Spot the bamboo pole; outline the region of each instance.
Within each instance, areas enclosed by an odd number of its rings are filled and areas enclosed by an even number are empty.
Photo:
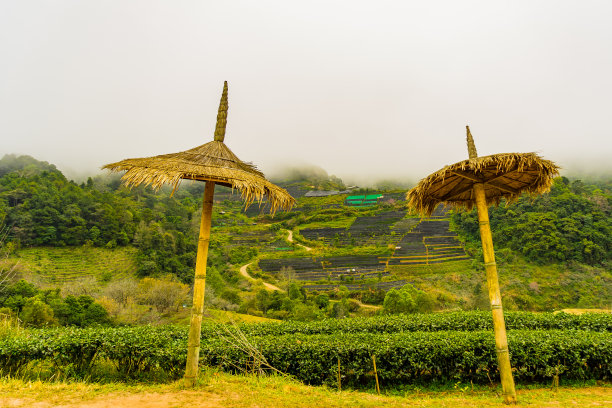
[[[340,367],[341,369],[340,363],[340,359],[338,356],[338,371],[337,375],[338,389],[339,393],[341,390],[341,376]]]
[[[483,252],[485,271],[486,269],[487,283],[493,319],[497,357],[505,403],[508,404],[516,404],[516,394],[510,361],[505,324],[503,314],[502,304],[492,238],[486,201],[484,184],[480,183],[476,183],[473,187],[474,198],[477,208]]]
[[[190,322],[186,368],[184,379],[185,386],[190,387],[194,387],[198,374],[198,366],[202,318],[204,306],[205,284],[207,258],[209,245],[214,191],[215,183],[212,181],[206,181],[204,195],[196,261],[194,286],[193,293],[193,303]]]
[[[374,371],[376,382],[376,389],[378,394],[380,395],[379,379],[378,378],[377,369],[376,364],[375,355],[372,355],[372,358]]]

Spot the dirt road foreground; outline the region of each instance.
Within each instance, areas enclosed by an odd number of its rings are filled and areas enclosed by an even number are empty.
[[[187,407],[191,408],[244,407],[378,407],[503,407],[496,390],[486,389],[463,392],[457,390],[432,392],[412,391],[403,396],[379,396],[372,393],[351,391],[338,392],[333,389],[322,387],[310,387],[285,378],[273,377],[259,378],[247,376],[233,376],[221,373],[214,373],[202,377],[202,383],[192,390],[183,389],[181,382],[157,385],[128,385],[121,383],[106,384],[25,382],[20,380],[0,379],[0,407],[31,408],[76,408],[174,408]],[[562,387],[555,391],[545,388],[538,389],[518,390],[519,407],[612,407],[612,385],[608,383],[600,386],[580,387]]]

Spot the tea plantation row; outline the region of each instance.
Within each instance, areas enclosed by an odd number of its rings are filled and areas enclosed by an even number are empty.
[[[493,330],[491,313],[487,311],[476,311],[464,312],[454,312],[427,314],[391,315],[364,318],[342,319],[330,319],[306,323],[302,322],[288,321],[280,323],[267,323],[245,324],[239,326],[243,332],[252,335],[279,335],[299,333],[308,334],[329,334],[337,332],[350,333],[377,333],[455,331],[482,331]],[[568,329],[581,330],[612,332],[612,314],[596,313],[588,313],[580,315],[560,313],[505,312],[505,319],[507,330],[564,330]],[[206,331],[203,329],[204,336]]]
[[[259,336],[247,335],[248,341],[259,350],[271,366],[310,384],[333,383],[337,377],[338,359],[343,383],[359,387],[373,380],[371,357],[375,355],[380,380],[387,384],[430,382],[469,381],[484,383],[497,378],[493,332],[436,331],[430,332],[294,334]],[[42,366],[49,367],[65,376],[90,377],[98,363],[113,364],[120,375],[126,378],[161,372],[165,378],[178,378],[182,373],[185,365],[187,331],[185,327],[168,326],[160,327],[143,326],[130,328],[70,328],[35,330],[0,339],[0,365],[3,375],[13,375]],[[612,335],[608,332],[577,330],[513,330],[508,333],[512,362],[517,380],[532,382],[546,381],[557,372],[565,379],[586,379],[608,380],[612,378]],[[253,357],[244,353],[224,326],[207,326],[209,336],[202,339],[201,360],[203,364],[234,372],[253,365]]]
[[[375,356],[379,379],[385,384],[425,383],[458,381],[465,382],[485,383],[499,379],[493,332],[441,332],[417,332],[382,334],[312,335],[261,336],[252,339],[271,366],[295,377],[306,383],[316,385],[324,383],[334,384],[337,378],[338,359],[343,383],[358,387],[365,385],[374,380],[372,356]],[[594,379],[605,380],[612,378],[612,337],[607,333],[576,331],[521,331],[509,332],[508,337],[515,380],[525,382],[540,382],[549,380],[559,370],[561,378],[580,380]],[[252,360],[237,348],[220,339],[203,343],[202,358],[206,364],[220,367],[228,371],[237,371],[237,367],[250,367]]]

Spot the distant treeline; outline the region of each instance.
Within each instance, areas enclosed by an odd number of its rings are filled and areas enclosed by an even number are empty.
[[[9,155],[0,160],[0,228],[8,230],[8,241],[13,249],[32,246],[75,246],[88,245],[111,248],[118,246],[133,245],[139,249],[137,262],[139,275],[146,276],[157,273],[172,273],[188,284],[193,278],[193,271],[203,183],[187,183],[171,198],[167,190],[157,194],[149,188],[141,187],[131,190],[121,187],[119,177],[101,176],[79,184],[68,180],[59,170],[45,162],[40,162],[28,156],[13,156]],[[240,255],[234,248],[232,253],[222,245],[221,237],[212,237],[209,264],[218,268],[222,274],[227,261],[241,262]],[[215,214],[215,221],[223,220],[229,214]]]
[[[167,189],[157,193],[148,188],[141,187],[131,190],[122,188],[118,177],[100,176],[79,184],[69,180],[54,166],[27,156],[7,155],[0,162],[0,227],[9,231],[8,240],[15,249],[21,246],[87,246],[110,247],[132,245],[138,248],[138,273],[143,276],[159,273],[172,273],[188,284],[192,278],[203,183],[186,183],[171,198]],[[497,249],[507,248],[522,254],[529,260],[542,263],[574,261],[594,265],[609,262],[612,248],[612,180],[590,184],[561,177],[556,180],[550,193],[534,198],[524,197],[508,207],[502,205],[490,211],[492,228]],[[226,245],[229,237],[213,233],[208,264],[226,280],[237,280],[228,265],[237,265],[255,256],[256,249]],[[452,215],[455,230],[475,249],[479,246],[478,224],[475,212],[459,212]],[[241,203],[226,201],[223,206],[216,206],[212,224],[238,225],[252,223],[240,210]]]
[[[609,262],[612,254],[612,198],[610,181],[596,184],[586,184],[579,180],[571,181],[564,176],[555,180],[550,193],[533,198],[524,196],[510,206],[502,205],[490,209],[490,220],[496,249],[508,248],[525,256],[528,260],[540,263],[551,263],[572,261],[594,265]],[[476,212],[459,212],[453,214],[452,221],[458,233],[476,248],[480,245],[479,228]]]

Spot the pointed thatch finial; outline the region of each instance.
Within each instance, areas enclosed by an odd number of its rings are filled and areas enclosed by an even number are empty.
[[[469,159],[474,159],[478,157],[477,151],[474,142],[473,138],[470,131],[469,126],[466,126],[467,132],[467,141],[468,149]]]
[[[217,117],[216,130],[215,128],[214,140],[217,141],[223,142],[224,140],[227,121],[228,103],[228,86],[227,81],[224,81],[223,93],[221,98]]]

